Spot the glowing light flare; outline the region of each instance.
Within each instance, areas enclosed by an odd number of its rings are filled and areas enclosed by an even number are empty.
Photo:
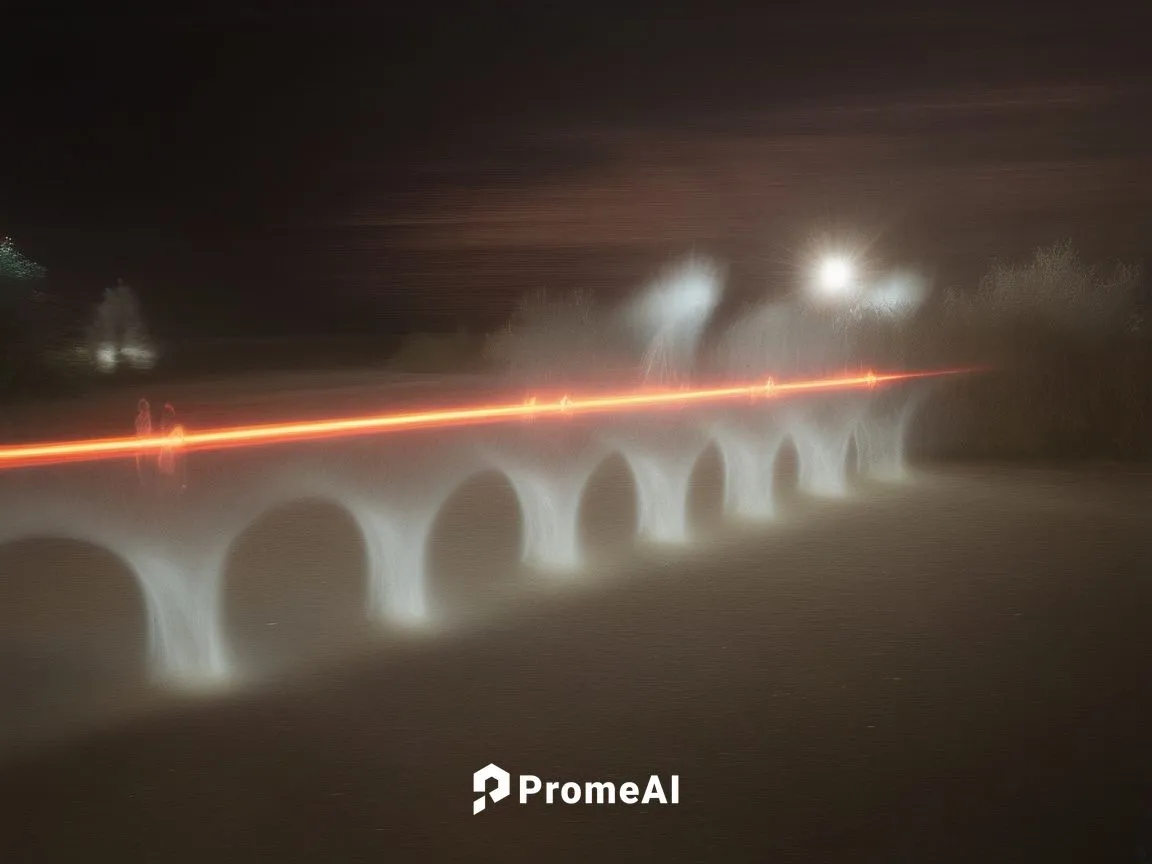
[[[643,390],[576,398],[566,395],[551,403],[533,397],[525,401],[328,420],[232,427],[190,433],[180,426],[169,436],[107,438],[0,447],[0,469],[114,458],[175,447],[187,450],[213,450],[397,431],[483,424],[544,415],[570,416],[577,414],[650,409],[738,399],[772,398],[783,395],[875,387],[881,384],[976,371],[972,369],[879,374],[869,373],[788,382],[762,381],[710,388]]]
[[[855,276],[853,264],[848,258],[840,256],[826,258],[820,265],[817,276],[820,289],[830,294],[840,294],[848,290],[851,286]]]

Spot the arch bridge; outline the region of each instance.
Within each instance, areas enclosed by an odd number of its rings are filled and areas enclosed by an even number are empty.
[[[0,546],[31,538],[71,539],[104,548],[119,558],[135,580],[147,614],[148,655],[154,677],[171,685],[217,684],[233,678],[237,666],[223,620],[228,563],[241,536],[265,514],[294,501],[327,501],[346,513],[362,540],[365,559],[364,611],[371,621],[411,626],[434,620],[438,612],[428,592],[429,540],[441,510],[457,489],[482,472],[499,472],[514,493],[521,520],[520,560],[537,574],[569,579],[586,564],[580,526],[591,479],[608,458],[623,459],[635,490],[636,540],[671,545],[690,542],[689,496],[692,473],[710,448],[720,457],[724,516],[742,520],[772,520],[779,502],[778,465],[781,454],[793,449],[798,463],[797,484],[802,493],[827,497],[845,496],[852,471],[884,480],[899,480],[905,473],[905,435],[909,420],[931,385],[927,382],[906,382],[876,389],[808,394],[789,399],[692,406],[669,412],[527,419],[490,427],[429,429],[398,436],[336,440],[257,451],[226,450],[195,455],[192,486],[182,495],[160,500],[122,481],[128,474],[121,463],[40,468],[0,475]]]

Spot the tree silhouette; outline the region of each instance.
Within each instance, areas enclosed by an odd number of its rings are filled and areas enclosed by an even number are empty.
[[[27,258],[18,250],[10,237],[1,237],[0,242],[0,282],[6,286],[18,283],[31,283],[43,278],[46,273],[45,268]]]
[[[9,387],[33,380],[32,372],[36,359],[38,316],[36,312],[36,301],[44,297],[35,286],[46,274],[45,268],[26,257],[17,249],[10,237],[0,237],[0,384]]]
[[[1120,331],[1129,325],[1137,309],[1142,277],[1140,266],[1122,263],[1100,264],[1084,262],[1069,239],[1035,250],[1030,260],[1021,263],[995,262],[974,294],[951,294],[948,298],[949,312],[986,325],[996,325],[1027,320],[1064,332],[1099,333]]]

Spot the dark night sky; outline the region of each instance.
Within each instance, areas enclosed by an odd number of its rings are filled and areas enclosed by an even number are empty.
[[[56,292],[92,299],[119,275],[137,287],[161,334],[379,331],[499,319],[525,288],[587,286],[607,293],[627,291],[666,256],[694,249],[719,254],[731,264],[732,290],[745,296],[785,284],[814,231],[844,231],[872,242],[876,260],[916,263],[948,281],[973,279],[992,255],[1025,253],[1035,243],[1070,236],[1092,252],[1140,257],[1152,248],[1152,6],[1144,2],[1061,13],[1050,4],[952,4],[946,13],[927,3],[761,5],[770,12],[713,3],[649,14],[613,12],[611,4],[536,2],[514,12],[491,4],[412,4],[402,13],[263,11],[249,3],[140,15],[53,13],[44,2],[4,16],[4,108],[0,118],[0,230],[49,267]]]

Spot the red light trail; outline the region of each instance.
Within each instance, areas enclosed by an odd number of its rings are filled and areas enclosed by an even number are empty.
[[[556,401],[538,401],[536,397],[518,403],[499,403],[326,420],[230,427],[187,433],[180,427],[173,436],[129,437],[78,440],[0,447],[0,470],[41,465],[112,459],[175,447],[186,450],[213,450],[407,430],[486,424],[520,418],[529,419],[542,416],[639,410],[742,399],[757,399],[812,392],[861,389],[907,380],[965,373],[974,369],[956,369],[935,371],[880,374],[870,373],[776,383],[772,378],[760,382],[699,389],[650,389],[581,397],[564,396]]]

